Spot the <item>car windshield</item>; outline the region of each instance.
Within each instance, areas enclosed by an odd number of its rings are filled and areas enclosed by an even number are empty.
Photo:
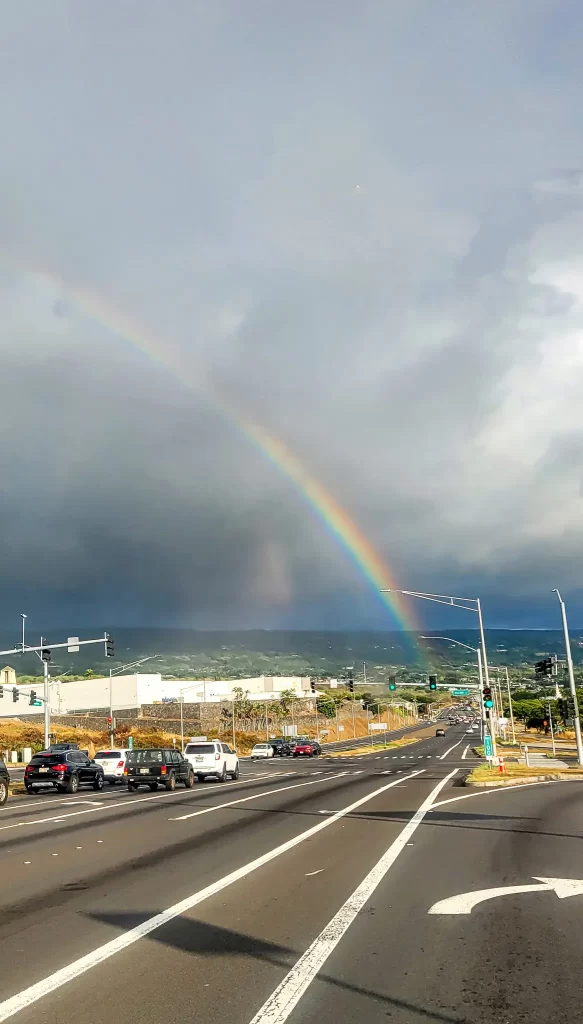
[[[100,751],[95,754],[95,759],[121,759],[122,755],[121,751]]]
[[[63,753],[39,753],[32,758],[30,762],[32,764],[36,764],[59,763],[63,762]]]
[[[156,749],[146,749],[142,750],[137,750],[129,751],[127,757],[128,762],[137,763],[152,762],[163,763],[166,759],[166,753],[164,750]]]
[[[184,752],[188,754],[193,753],[201,754],[204,753],[215,753],[215,745],[211,743],[188,743]]]

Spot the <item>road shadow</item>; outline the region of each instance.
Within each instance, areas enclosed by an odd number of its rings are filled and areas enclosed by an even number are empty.
[[[287,972],[293,967],[301,955],[302,951],[232,930],[181,916],[149,933],[147,938],[181,952],[198,956],[240,956],[268,963]],[[358,995],[412,1013],[441,1024],[467,1024],[467,1019],[447,1014],[389,996],[376,990],[355,985],[320,971],[317,979],[339,990]],[[118,912],[92,913],[85,915],[91,920],[111,925],[124,933],[160,914],[161,910],[149,910],[139,913]]]

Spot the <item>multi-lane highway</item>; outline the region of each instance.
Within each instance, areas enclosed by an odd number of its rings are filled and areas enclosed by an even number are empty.
[[[239,781],[222,785],[209,782],[189,791],[128,794],[120,787],[100,793],[13,799],[0,817],[2,884],[0,892],[0,1020],[109,1024],[116,1019],[150,1024],[183,1018],[233,1024],[297,1024],[309,1021],[448,1022],[539,1022],[577,1020],[582,992],[579,977],[583,900],[576,887],[539,880],[583,876],[579,854],[583,833],[583,791],[577,783],[552,783],[495,792],[471,792],[457,784],[474,760],[465,727],[403,748],[352,758],[245,763]],[[476,891],[491,890],[472,908]],[[442,904],[460,894],[462,902]]]

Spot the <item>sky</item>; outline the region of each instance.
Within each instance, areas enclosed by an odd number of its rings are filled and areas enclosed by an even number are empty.
[[[277,438],[349,515],[402,589],[480,596],[489,626],[560,626],[554,586],[568,599],[572,623],[583,626],[583,133],[581,117],[583,8],[574,0],[448,0],[311,1],[125,0],[100,5],[85,0],[1,1],[0,120],[4,147],[0,167],[0,533],[2,626],[7,629],[26,610],[30,620],[57,625],[167,625],[200,628],[395,628],[374,587],[297,488],[244,434],[245,419]],[[414,609],[419,624],[469,626],[462,614],[426,606]],[[136,336],[155,339],[156,358],[134,342]]]

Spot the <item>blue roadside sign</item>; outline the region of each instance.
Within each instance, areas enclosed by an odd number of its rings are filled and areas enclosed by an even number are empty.
[[[493,751],[492,740],[490,736],[486,734],[484,737],[484,749],[486,758],[489,758],[493,756]]]

